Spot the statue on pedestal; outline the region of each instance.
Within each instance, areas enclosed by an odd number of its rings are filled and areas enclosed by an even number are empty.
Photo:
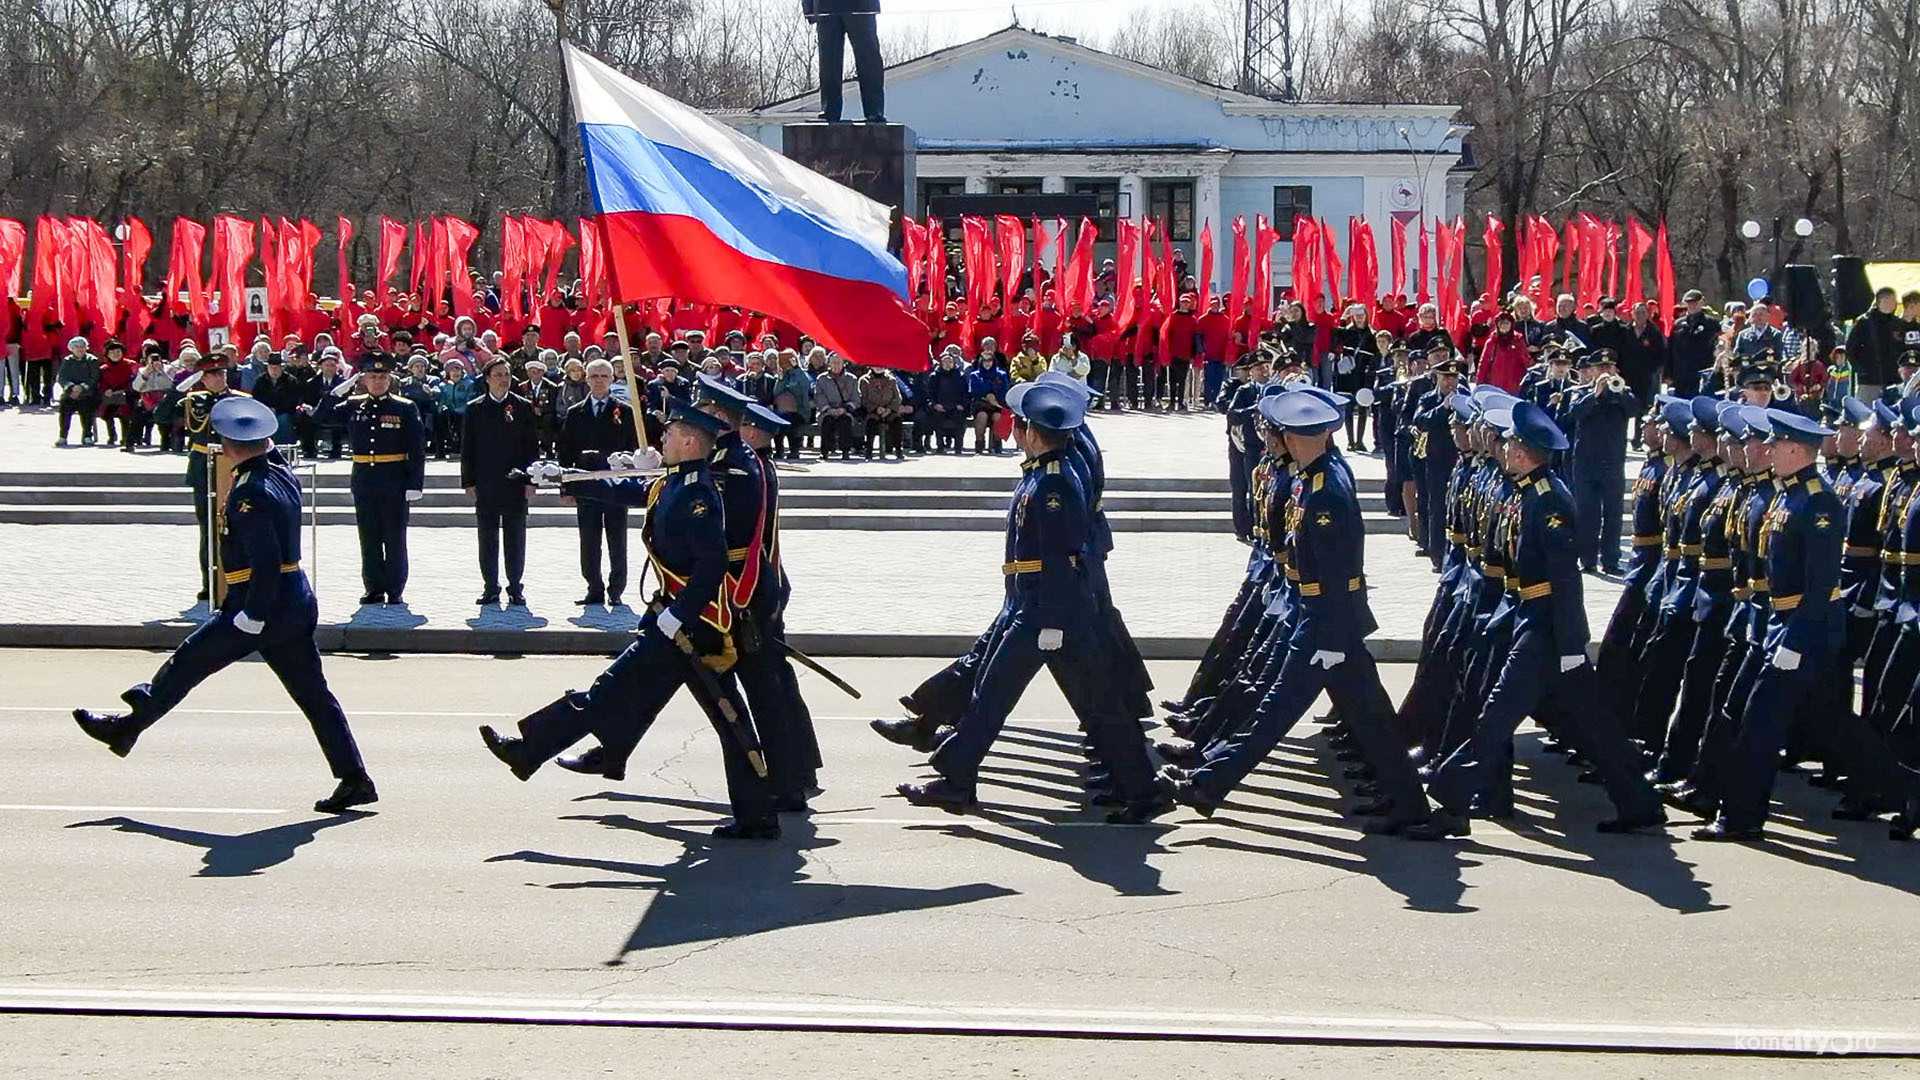
[[[844,62],[843,42],[851,44],[865,122],[884,123],[883,68],[877,34],[877,19],[881,0],[801,0],[804,17],[816,28],[819,60],[820,119],[831,124],[842,121],[842,85]]]

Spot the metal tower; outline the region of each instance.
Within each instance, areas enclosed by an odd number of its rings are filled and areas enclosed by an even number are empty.
[[[1245,15],[1243,63],[1239,88],[1242,92],[1280,100],[1297,100],[1298,94],[1293,78],[1293,54],[1290,21],[1290,0],[1245,0]]]

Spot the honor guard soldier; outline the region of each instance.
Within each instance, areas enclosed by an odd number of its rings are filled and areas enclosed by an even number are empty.
[[[1314,391],[1302,390],[1268,397],[1261,402],[1261,414],[1278,432],[1293,463],[1290,499],[1282,537],[1276,538],[1276,560],[1283,564],[1291,609],[1284,619],[1285,640],[1276,653],[1281,666],[1248,719],[1207,746],[1200,764],[1190,771],[1168,765],[1159,776],[1176,800],[1209,817],[1230,792],[1263,760],[1325,690],[1341,703],[1345,724],[1374,775],[1376,798],[1356,812],[1386,816],[1366,826],[1369,832],[1396,832],[1421,825],[1430,816],[1412,764],[1391,732],[1392,708],[1363,639],[1377,627],[1366,599],[1364,573],[1364,524],[1352,478],[1328,438],[1344,422],[1341,409]]]
[[[198,561],[201,573],[201,586],[197,599],[205,601],[210,599],[211,545],[209,536],[213,461],[219,452],[218,437],[211,424],[211,412],[215,404],[227,398],[246,395],[228,386],[228,358],[222,353],[216,352],[199,360],[195,370],[196,384],[184,393],[179,405],[188,450],[186,479],[193,492],[195,515],[199,533]]]
[[[647,482],[590,480],[567,484],[571,497],[600,499],[647,507],[641,534],[662,586],[642,616],[633,643],[583,692],[571,691],[519,722],[519,737],[502,736],[489,727],[479,729],[488,749],[522,780],[589,733],[600,739],[603,774],[613,780],[624,776],[626,758],[683,684],[691,691],[719,733],[733,818],[713,831],[718,838],[773,839],[780,835],[761,751],[730,671],[736,656],[731,638],[734,613],[726,598],[727,540],[722,503],[707,462],[724,424],[718,418],[676,402],[663,434],[664,476]]]
[[[499,603],[501,596],[499,583],[503,540],[508,602],[510,606],[525,606],[522,580],[524,571],[528,506],[532,489],[524,473],[537,454],[537,421],[531,401],[509,390],[512,378],[511,365],[504,356],[497,356],[483,366],[485,392],[470,401],[465,414],[460,455],[462,488],[474,498],[479,535],[479,563],[485,588],[476,603],[484,607]]]
[[[425,477],[426,426],[416,403],[392,392],[395,362],[388,354],[375,352],[363,356],[361,372],[333,391],[334,399],[324,407],[320,424],[346,430],[352,464],[350,483],[360,548],[364,591],[360,604],[402,604],[409,571],[407,536],[411,504],[422,497]],[[341,390],[360,391],[342,396]]]
[[[1633,654],[1634,632],[1646,608],[1649,586],[1661,562],[1663,531],[1661,495],[1669,461],[1665,448],[1665,428],[1658,401],[1642,420],[1639,436],[1645,456],[1631,490],[1629,511],[1632,529],[1622,592],[1597,650],[1596,667],[1603,682],[1616,686],[1625,680],[1627,662]]]
[[[1521,401],[1487,415],[1500,432],[1503,467],[1513,479],[1513,490],[1494,512],[1504,518],[1504,597],[1493,619],[1512,623],[1510,647],[1482,707],[1474,735],[1435,766],[1428,792],[1442,808],[1428,823],[1406,827],[1402,834],[1423,840],[1468,834],[1467,815],[1479,804],[1502,801],[1502,788],[1511,789],[1512,735],[1522,720],[1548,706],[1557,707],[1559,733],[1588,758],[1613,800],[1620,816],[1598,824],[1601,832],[1628,832],[1664,824],[1659,798],[1641,774],[1641,757],[1601,699],[1586,656],[1587,628],[1575,548],[1574,511],[1570,494],[1545,466],[1550,454],[1569,445],[1562,431],[1535,405]]]
[[[610,362],[598,358],[586,365],[587,396],[565,412],[556,441],[558,463],[568,469],[599,470],[608,468],[610,455],[635,452],[639,446],[632,407],[613,397],[614,369]],[[578,605],[620,607],[628,576],[627,507],[595,500],[575,501],[580,549],[580,569],[588,589]],[[609,562],[608,575],[603,579],[600,565],[603,539]]]
[[[1009,608],[999,640],[980,671],[972,699],[957,728],[934,751],[930,762],[940,777],[927,784],[902,784],[897,790],[912,803],[960,810],[974,804],[979,767],[1017,700],[1042,667],[1051,670],[1087,733],[1095,756],[1106,766],[1119,808],[1107,816],[1111,823],[1138,824],[1165,813],[1173,804],[1156,791],[1141,729],[1125,712],[1110,683],[1120,658],[1082,565],[1092,528],[1089,503],[1066,457],[1073,429],[1083,424],[1087,398],[1056,385],[1023,382],[1009,392],[1007,403],[1015,417],[1014,438],[1028,455],[1009,510],[1003,571]]]
[[[135,686],[120,696],[131,708],[124,716],[99,715],[82,708],[72,713],[83,731],[124,758],[142,733],[172,710],[195,687],[219,671],[257,651],[311,724],[338,785],[332,795],[314,804],[317,811],[337,813],[378,800],[375,788],[365,769],[343,711],[327,685],[314,636],[317,620],[317,603],[300,563],[300,520],[302,505],[299,483],[270,441],[279,424],[274,412],[243,394],[214,404],[206,419],[233,471],[233,485],[226,500],[220,545],[228,592],[218,611],[184,640],[150,683]]]

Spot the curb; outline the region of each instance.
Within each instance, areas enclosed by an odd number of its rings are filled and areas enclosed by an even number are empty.
[[[440,653],[516,655],[615,655],[631,640],[628,632],[573,629],[528,631],[378,628],[334,624],[320,626],[315,637],[322,653]],[[177,623],[96,625],[0,624],[0,648],[174,649],[194,627]],[[792,634],[791,645],[813,656],[896,658],[953,658],[971,649],[975,635],[850,633]],[[1200,637],[1138,637],[1135,641],[1144,659],[1190,661],[1201,658],[1210,639]],[[1418,659],[1419,641],[1399,638],[1371,638],[1366,644],[1377,662],[1399,663]]]

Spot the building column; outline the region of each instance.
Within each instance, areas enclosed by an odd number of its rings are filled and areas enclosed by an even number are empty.
[[[986,176],[982,174],[969,174],[964,178],[965,194],[986,194],[988,190],[988,181]]]
[[[1136,222],[1143,221],[1147,210],[1145,184],[1143,178],[1137,174],[1122,174],[1119,178],[1119,190],[1125,197],[1121,200],[1129,204],[1130,213],[1126,216]]]
[[[1064,194],[1068,190],[1065,176],[1042,176],[1042,194]]]
[[[1231,256],[1232,248],[1231,237],[1221,219],[1221,186],[1219,173],[1206,173],[1195,177],[1195,258],[1196,270],[1199,256],[1198,238],[1208,224],[1213,224],[1213,265],[1209,269],[1211,282],[1222,287],[1223,292],[1230,288],[1230,272],[1222,273],[1222,267]]]

